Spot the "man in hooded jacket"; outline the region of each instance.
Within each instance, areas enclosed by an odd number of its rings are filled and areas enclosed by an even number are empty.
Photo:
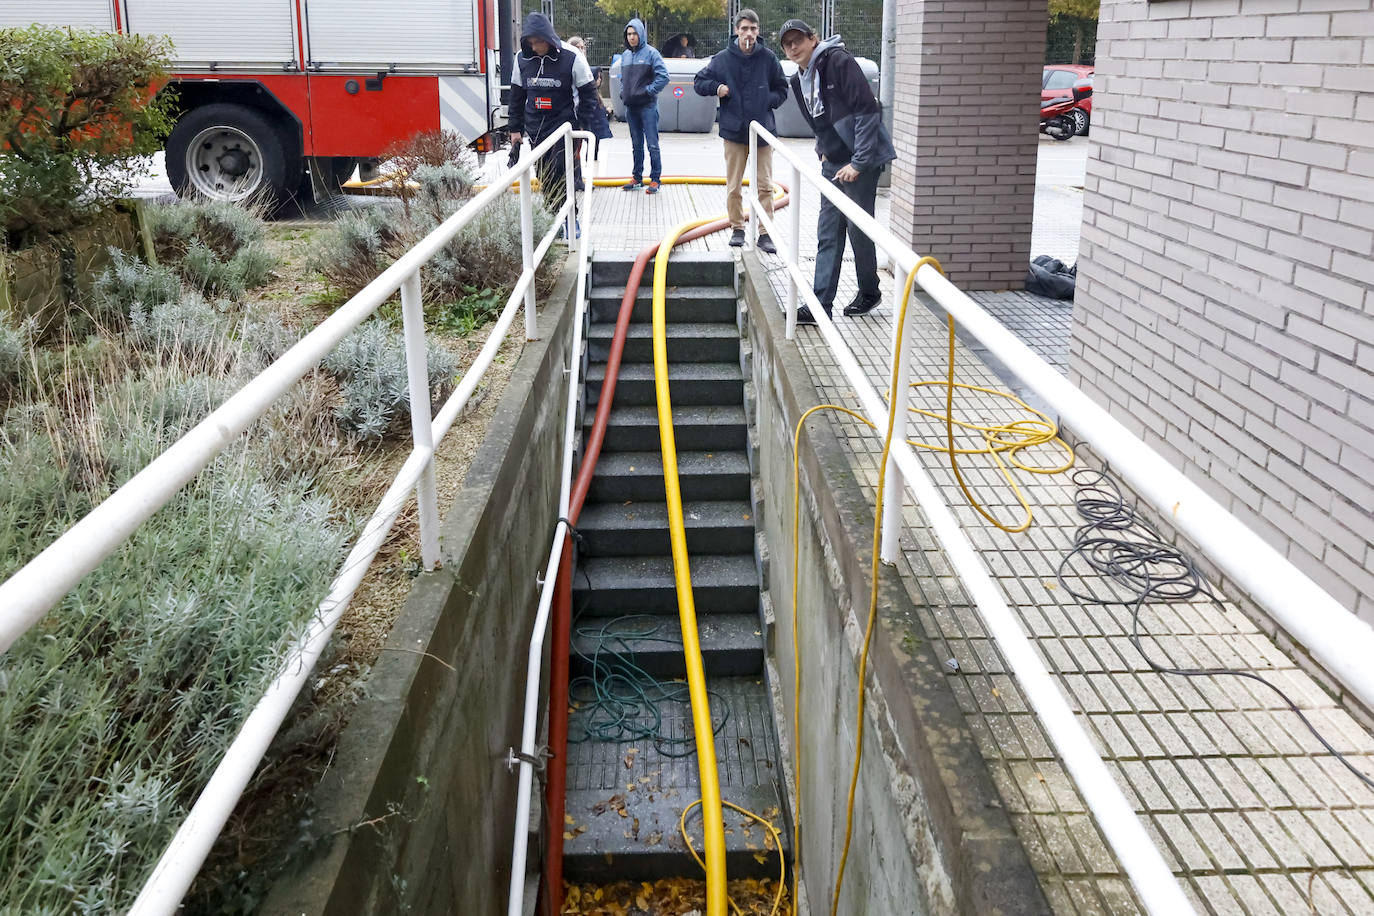
[[[513,145],[528,140],[532,149],[566,123],[580,128],[579,112],[588,113],[601,101],[596,97],[595,82],[585,58],[562,45],[547,16],[531,12],[526,18],[521,35],[521,52],[516,59],[509,99],[508,124]],[[546,204],[555,215],[566,200],[564,148],[560,141],[542,158],[537,168]]]
[[[719,133],[724,145],[727,179],[727,210],[733,232],[729,245],[737,248],[744,244],[744,222],[741,185],[749,154],[750,123],[756,121],[771,132],[777,130],[773,110],[783,104],[787,96],[787,83],[778,59],[769,48],[758,44],[759,20],[753,9],[743,9],[736,15],[736,37],[726,49],[716,54],[694,78],[694,90],[698,95],[719,97]],[[758,195],[762,208],[771,219],[773,213],[773,184],[771,174],[771,148],[760,140],[757,151]],[[757,246],[768,254],[777,252],[767,232],[761,229]]]
[[[785,53],[800,69],[791,79],[791,87],[801,109],[816,136],[816,151],[822,163],[822,174],[869,214],[874,214],[877,186],[883,170],[897,155],[883,121],[882,110],[860,68],[838,35],[820,41],[814,29],[797,18],[785,21],[778,36]],[[827,315],[831,315],[844,252],[846,232],[853,248],[859,294],[844,310],[845,316],[865,315],[881,302],[874,243],[824,196],[818,219],[818,253],[813,288]],[[798,323],[815,324],[808,306],[798,310]]]
[[[626,119],[629,125],[633,151],[633,178],[622,190],[632,191],[642,187],[649,194],[658,193],[662,170],[658,134],[659,114],[656,102],[657,96],[669,83],[669,74],[659,51],[648,44],[645,26],[639,18],[633,18],[627,25],[625,31],[625,48],[620,57],[621,98],[626,108]],[[648,143],[651,171],[649,184],[643,184],[644,147]]]

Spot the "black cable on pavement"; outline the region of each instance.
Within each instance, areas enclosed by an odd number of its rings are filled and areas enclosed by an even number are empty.
[[[1162,674],[1186,677],[1229,676],[1256,681],[1276,693],[1326,750],[1367,786],[1374,790],[1374,779],[1359,770],[1342,753],[1338,752],[1283,690],[1259,674],[1231,668],[1183,668],[1155,661],[1144,648],[1140,628],[1140,615],[1146,603],[1188,601],[1199,595],[1222,609],[1222,600],[1211,588],[1192,557],[1163,539],[1155,528],[1126,503],[1116,482],[1104,471],[1079,467],[1070,477],[1078,488],[1074,505],[1085,522],[1075,533],[1075,547],[1060,561],[1057,575],[1060,585],[1083,605],[1121,605],[1131,607],[1130,640],[1152,670]],[[1075,589],[1069,582],[1068,568],[1077,559],[1127,594],[1126,598],[1102,597]]]

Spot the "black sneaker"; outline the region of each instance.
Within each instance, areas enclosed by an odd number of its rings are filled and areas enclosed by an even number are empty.
[[[863,315],[871,311],[881,303],[881,295],[869,299],[862,294],[858,294],[852,302],[843,309],[843,314],[849,317]]]
[[[729,247],[743,247],[745,243],[745,234],[743,229],[734,229],[729,242]]]
[[[622,186],[622,190],[627,191],[633,191],[643,187],[643,183],[640,179],[636,178]]]
[[[769,235],[765,233],[760,235],[757,240],[757,245],[758,249],[770,254],[776,254],[777,250]]]
[[[801,326],[805,325],[812,326],[817,325],[817,321],[808,306],[801,306],[797,309],[796,318],[796,325]],[[827,317],[832,317],[832,311],[828,307],[826,310]]]

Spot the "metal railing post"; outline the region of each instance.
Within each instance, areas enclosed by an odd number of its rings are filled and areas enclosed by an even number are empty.
[[[416,450],[429,452],[429,456],[416,487],[418,507],[422,563],[427,571],[434,569],[439,559],[438,533],[439,519],[433,452],[434,444],[431,422],[430,388],[428,374],[420,275],[418,269],[404,279],[401,285],[403,328],[406,353],[413,442]]]
[[[802,179],[800,168],[793,162],[791,172],[791,185],[789,206],[790,246],[790,264],[798,269],[800,264]],[[788,270],[788,293],[786,311],[785,339],[794,340],[799,292],[799,286],[794,270]]]
[[[760,208],[757,178],[758,134],[751,126],[749,137],[749,156],[746,169],[746,175],[749,190],[746,199],[749,204],[749,215],[746,232],[748,247],[755,247],[758,234],[758,220],[756,214]]]
[[[520,164],[525,169],[520,176],[520,204],[522,272],[532,272],[534,268],[533,253],[534,249],[533,232],[532,199],[533,192],[531,177],[534,162],[529,160],[528,149]],[[524,299],[526,339],[531,340],[538,340],[535,306],[535,292],[534,285],[531,281],[526,290]]]
[[[894,455],[890,454],[884,470],[885,477],[882,532],[881,533],[881,561],[892,566],[900,552],[899,537],[903,524],[903,507],[906,488],[904,478]],[[891,352],[894,359],[899,350],[903,355],[895,373],[896,381],[889,409],[894,412],[892,443],[905,442],[908,414],[909,371],[911,360],[914,322],[908,319],[901,334],[906,340],[899,339],[899,323],[894,321]],[[893,296],[894,308],[906,286],[909,272],[899,267],[894,278]]]
[[[565,238],[569,251],[575,250],[577,246],[576,233],[578,224],[577,213],[577,199],[576,195],[574,141],[570,133],[565,138],[563,146],[565,177],[564,175],[565,195],[569,203],[568,212],[565,224]]]

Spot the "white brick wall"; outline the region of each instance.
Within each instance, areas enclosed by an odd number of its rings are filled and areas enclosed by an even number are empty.
[[[1088,165],[1071,370],[1079,384],[1346,605],[1374,621],[1374,0],[1103,0],[1098,38],[1092,154]]]

